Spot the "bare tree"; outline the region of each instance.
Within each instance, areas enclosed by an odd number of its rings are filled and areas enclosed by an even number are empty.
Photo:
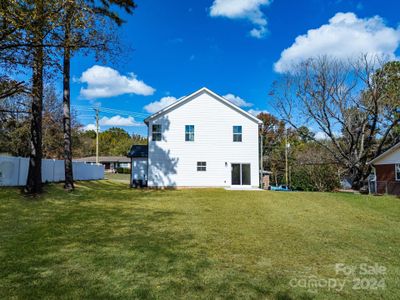
[[[385,65],[384,60],[364,54],[359,60],[345,62],[334,58],[322,57],[307,60],[293,67],[291,72],[282,76],[280,80],[275,83],[271,94],[275,99],[278,111],[283,119],[296,129],[305,126],[322,133],[318,135],[310,137],[329,151],[339,164],[343,166],[353,182],[353,188],[359,188],[370,173],[370,167],[368,161],[379,155],[389,147],[400,141],[400,137],[393,134],[393,129],[399,124],[400,120],[397,110],[400,105],[400,99],[389,95],[385,90],[385,82],[384,78],[387,74],[382,71]],[[321,139],[321,134],[326,138]]]

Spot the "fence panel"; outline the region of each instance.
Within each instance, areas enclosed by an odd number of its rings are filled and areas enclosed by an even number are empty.
[[[376,190],[374,187],[374,190],[370,190],[371,193],[385,194],[396,195],[400,195],[400,182],[398,181],[377,181],[372,183],[375,185],[376,185]]]
[[[19,179],[16,185],[19,186],[23,186],[26,184],[28,176],[29,164],[29,159],[27,158],[17,157],[17,159],[19,159],[18,171],[19,173]],[[1,160],[1,156],[0,158]]]
[[[53,180],[55,182],[60,182],[65,180],[64,163],[64,161],[60,160],[55,160],[54,163],[55,163],[54,167]]]
[[[0,156],[0,186],[22,186],[26,185],[29,165],[29,158],[16,157]],[[74,180],[99,180],[104,178],[104,165],[92,165],[81,162],[73,162],[73,170]],[[42,159],[42,182],[57,182],[64,181],[64,161],[62,160]]]
[[[20,158],[14,157],[5,157],[0,160],[0,185],[9,186],[16,186],[20,180],[19,172],[20,166]]]
[[[54,180],[54,160],[50,159],[43,159],[42,162],[42,182],[53,182]]]

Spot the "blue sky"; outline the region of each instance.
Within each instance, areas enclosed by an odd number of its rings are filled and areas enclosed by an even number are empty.
[[[106,129],[113,125],[122,127],[129,132],[145,135],[146,127],[141,125],[144,116],[204,86],[209,88],[253,113],[260,111],[275,112],[268,94],[273,81],[282,73],[290,70],[290,63],[309,56],[327,54],[345,57],[367,52],[389,55],[394,58],[399,56],[400,34],[399,2],[395,0],[305,0],[301,1],[285,0],[189,0],[185,1],[137,0],[138,7],[132,16],[123,15],[127,22],[120,29],[121,42],[130,49],[121,54],[121,58],[107,62],[97,62],[91,57],[77,56],[73,59],[71,73],[75,79],[72,85],[72,103],[76,108],[80,122],[85,125],[93,124],[93,114],[88,108],[95,104],[115,110],[101,113],[101,130]]]

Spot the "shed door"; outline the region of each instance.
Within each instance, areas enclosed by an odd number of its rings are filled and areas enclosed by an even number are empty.
[[[147,159],[133,159],[132,164],[132,179],[135,180],[147,180]]]

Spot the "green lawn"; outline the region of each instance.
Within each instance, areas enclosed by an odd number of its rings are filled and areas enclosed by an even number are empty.
[[[100,299],[171,299],[178,298],[227,299],[322,299],[351,298],[400,299],[400,200],[396,198],[326,193],[296,193],[229,191],[214,189],[163,191],[141,191],[130,189],[123,182],[107,181],[79,183],[75,192],[63,193],[61,185],[48,185],[45,196],[33,200],[22,197],[17,189],[0,189],[0,298],[40,299],[46,298],[59,299],[95,298]],[[336,274],[334,266],[338,263],[354,266],[379,264],[387,269],[384,275],[360,275],[359,270],[353,275]],[[328,280],[347,280],[343,290],[334,290],[324,286],[310,289],[295,286],[295,283],[310,282],[311,278],[322,284]],[[353,290],[355,277],[364,278],[363,289]],[[380,286],[374,284],[374,279],[379,280]]]
[[[108,173],[105,173],[105,179],[117,181],[124,182],[128,184],[129,184],[130,178],[130,174],[126,174],[110,173],[106,172]]]

